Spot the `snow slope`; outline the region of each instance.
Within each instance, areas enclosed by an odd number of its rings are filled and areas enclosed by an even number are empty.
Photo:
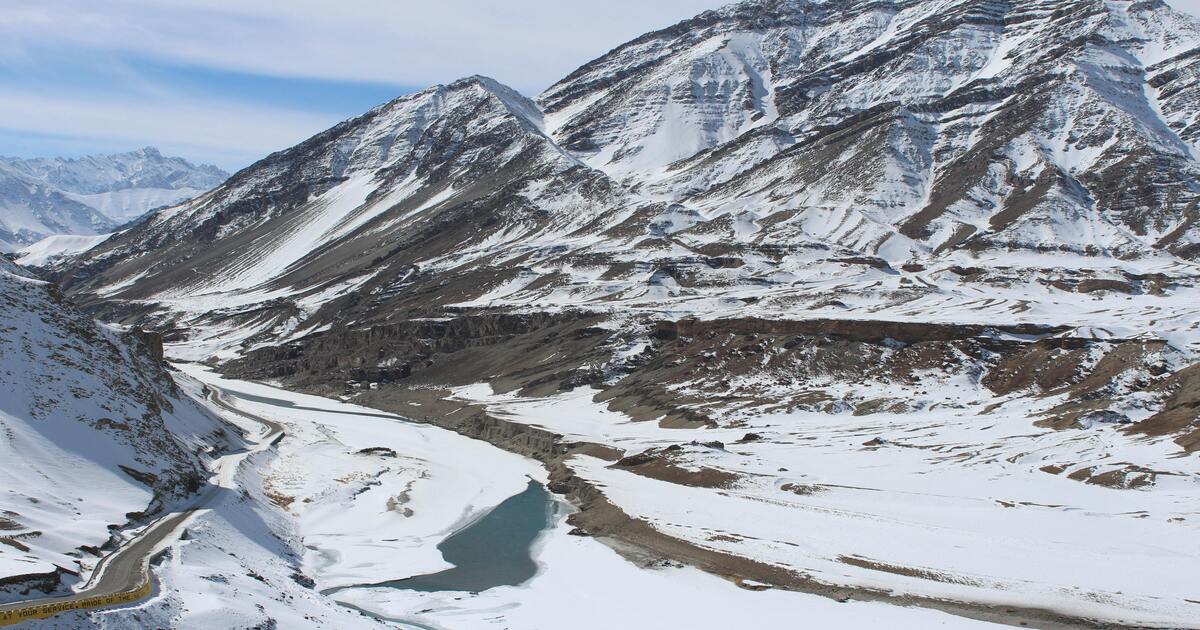
[[[95,209],[118,224],[123,224],[136,220],[152,210],[178,204],[203,194],[208,189],[184,187],[180,188],[130,188],[90,194],[66,193],[66,196]]]
[[[4,516],[0,555],[4,576],[53,573],[55,566],[67,574],[85,577],[98,558],[80,549],[105,546],[119,528],[196,490],[207,477],[208,450],[224,443],[221,421],[179,391],[164,368],[139,342],[78,312],[53,286],[31,278],[4,259],[0,262],[0,449],[5,465],[0,472],[0,509]]]
[[[20,250],[15,261],[18,265],[37,267],[44,267],[64,257],[71,256],[84,252],[109,238],[112,234],[103,234],[93,236],[71,235],[58,235],[50,236]]]

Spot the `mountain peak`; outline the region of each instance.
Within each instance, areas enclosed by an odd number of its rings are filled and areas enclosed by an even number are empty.
[[[481,75],[473,75],[454,83],[451,87],[458,85],[476,85],[493,95],[513,114],[531,125],[540,132],[544,128],[542,111],[534,101],[512,88],[492,78]]]

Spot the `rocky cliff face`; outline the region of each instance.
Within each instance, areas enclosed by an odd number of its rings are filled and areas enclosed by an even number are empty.
[[[678,201],[699,212],[698,220],[729,215],[745,227],[720,230],[723,240],[785,244],[814,239],[897,260],[955,248],[1013,248],[1127,254],[1165,247],[1190,257],[1197,235],[1190,228],[1196,195],[1195,93],[1186,79],[1197,71],[1195,53],[1200,34],[1194,21],[1157,2],[1085,2],[748,2],[710,13],[626,44],[568,77],[539,97],[551,117],[555,137],[590,163],[655,196]]]

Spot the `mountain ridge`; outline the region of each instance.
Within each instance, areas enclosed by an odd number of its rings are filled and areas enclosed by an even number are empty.
[[[1199,69],[1187,51],[1200,44],[1196,23],[1161,4],[1075,0],[1070,11],[1036,2],[853,3],[788,1],[741,2],[635,39],[592,61],[531,100],[488,78],[471,77],[395,99],[250,166],[201,200],[173,208],[65,272],[69,284],[102,286],[111,273],[144,279],[121,291],[150,299],[155,252],[196,235],[204,242],[256,241],[245,261],[231,249],[196,290],[201,294],[243,285],[210,274],[232,263],[244,269],[274,259],[255,284],[313,292],[324,282],[295,284],[294,264],[310,268],[309,279],[333,277],[320,271],[323,252],[341,251],[334,264],[343,280],[387,273],[370,269],[376,261],[399,259],[436,285],[434,270],[467,252],[452,268],[495,277],[474,295],[459,294],[448,303],[478,304],[520,276],[527,305],[567,292],[598,308],[621,296],[673,294],[714,295],[773,273],[790,272],[813,256],[874,256],[894,265],[1012,252],[1081,254],[1103,260],[1147,260],[1197,252],[1198,167],[1166,119],[1153,111],[1159,89],[1182,130],[1196,101],[1174,82]],[[442,236],[445,249],[421,253],[414,243],[434,235],[380,236],[349,247],[343,239],[371,222],[439,225],[435,216],[474,205],[489,225],[511,226],[503,241],[524,251],[518,268],[502,261],[513,257],[471,246],[477,236]],[[530,182],[548,174],[548,164],[569,189],[608,191],[590,202],[555,247],[533,237],[540,214],[501,215],[506,204],[556,205]],[[328,220],[317,250],[284,255],[290,207]],[[460,108],[484,107],[498,126],[474,125],[461,116],[450,130],[445,98],[478,89],[478,100],[458,99]],[[499,167],[508,156],[478,151],[513,141],[537,154],[528,173]],[[738,279],[688,262],[698,257],[743,259]],[[442,161],[468,145],[486,169],[467,172]],[[366,177],[348,197],[322,199],[356,171]],[[1114,53],[1131,49],[1164,69],[1153,74]],[[608,268],[609,288],[583,289],[596,265]],[[485,203],[464,191],[486,181],[498,186]],[[177,271],[157,284],[178,297]],[[661,261],[646,279],[634,261]],[[1091,113],[1077,121],[1063,115],[1064,107]],[[890,73],[913,81],[874,81]],[[283,230],[272,238],[264,220]],[[389,250],[378,239],[401,240]],[[1047,56],[1070,63],[1046,66]],[[685,286],[679,272],[696,276]],[[369,290],[404,292],[394,286]]]
[[[212,188],[226,179],[228,174],[211,165],[196,166],[181,158],[164,156],[152,146],[130,152],[69,158],[26,158],[0,157],[0,175],[3,179],[4,206],[0,206],[0,241],[7,250],[15,250],[51,235],[94,235],[110,232],[156,208],[172,205]]]
[[[68,192],[80,194],[95,194],[130,188],[178,188],[207,189],[216,186],[229,176],[224,171],[210,164],[195,165],[183,158],[164,156],[156,147],[149,146],[131,151],[109,154],[96,154],[73,158],[26,158],[0,157],[0,161],[21,172]]]

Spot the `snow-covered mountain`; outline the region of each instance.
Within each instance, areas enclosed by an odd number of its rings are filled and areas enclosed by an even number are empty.
[[[128,294],[193,296],[243,293],[247,304],[263,295],[246,290],[283,284],[303,291],[335,286],[365,291],[385,299],[402,294],[406,284],[443,281],[438,269],[459,268],[460,284],[435,302],[462,301],[496,278],[497,255],[507,260],[524,255],[563,250],[565,244],[598,242],[601,233],[644,204],[602,172],[585,166],[544,134],[541,112],[533,102],[488,78],[473,77],[398,99],[241,171],[210,194],[162,212],[90,253],[85,263],[70,275],[75,283],[104,266],[95,286],[120,276],[137,275],[145,281],[127,285]],[[479,277],[469,279],[471,265],[478,266]]]
[[[0,454],[6,463],[0,471],[0,541],[0,584],[54,589],[61,576],[86,574],[96,563],[96,548],[107,547],[116,530],[135,523],[197,490],[207,481],[211,446],[227,444],[222,422],[183,393],[142,338],[98,323],[75,308],[54,285],[35,279],[0,256],[0,430]],[[0,588],[0,602],[16,593]]]
[[[203,254],[220,263],[168,271],[158,286],[184,290],[176,274],[201,274],[185,283],[210,290],[275,282],[306,289],[329,269],[361,278],[377,255],[430,270],[487,258],[492,275],[511,275],[534,259],[554,257],[626,263],[620,253],[638,250],[637,259],[821,248],[845,255],[878,256],[894,264],[959,251],[1064,251],[1099,257],[1145,258],[1167,250],[1189,259],[1197,250],[1198,161],[1194,77],[1199,67],[1200,26],[1162,3],[1083,0],[1074,3],[956,1],[867,3],[784,0],[743,2],[637,39],[584,66],[531,102],[489,80],[474,79],[408,96],[248,168],[210,197],[177,208],[112,245],[113,257],[125,260],[109,274],[145,274],[133,290],[143,296],[159,274],[152,261],[160,254],[172,259],[204,242]],[[462,211],[487,207],[487,237],[439,231],[436,242],[405,248],[398,231],[433,225],[450,207]],[[478,125],[464,122],[479,102],[488,110]],[[482,146],[504,152],[470,152],[466,169],[458,152]],[[506,192],[503,198],[481,194],[480,186]]]
[[[1200,26],[1161,2],[1080,1],[1066,2],[901,1],[879,2],[780,0],[738,4],[640,38],[581,68],[541,96],[555,139],[591,164],[617,175],[646,194],[684,203],[705,219],[724,215],[753,228],[753,242],[786,244],[815,239],[898,261],[952,248],[1014,248],[1136,255],[1154,247],[1193,256],[1198,237],[1194,227],[1198,146],[1196,75],[1200,70]],[[747,240],[725,229],[726,241]]]
[[[109,232],[116,226],[113,221],[93,208],[70,197],[65,193],[31,177],[13,170],[6,165],[0,163],[0,252],[11,252],[26,245],[32,244],[52,234],[80,234],[91,235]]]
[[[1163,3],[1111,0],[882,2],[752,0],[705,14],[622,45],[530,100],[488,78],[474,77],[399,98],[242,170],[214,192],[165,211],[96,247],[60,274],[70,291],[105,315],[189,332],[192,358],[232,358],[251,350],[311,342],[319,356],[339,353],[352,331],[403,328],[427,317],[500,311],[555,314],[574,309],[636,325],[688,317],[747,321],[856,320],[961,326],[1026,325],[1092,339],[1154,339],[1178,349],[1189,362],[1200,352],[1197,324],[1200,179],[1193,75],[1200,69],[1200,25]],[[375,357],[353,367],[392,379],[397,358]],[[1191,445],[1192,421],[1176,416],[1170,429]],[[1144,379],[1112,396],[1115,402],[1155,384]],[[270,370],[317,370],[308,360]]]
[[[1185,586],[1200,578],[1191,545],[1200,430],[1200,208],[1200,25],[1161,2],[1112,0],[753,0],[704,14],[621,45],[531,99],[478,76],[404,96],[251,165],[209,193],[162,211],[54,271],[72,297],[102,317],[169,331],[174,357],[215,362],[227,375],[268,381],[424,419],[543,460],[556,489],[577,501],[579,528],[736,578],[831,596],[909,597],[935,607],[957,602],[984,618],[1011,604],[1037,624],[1180,625],[1197,614]]]
[[[145,147],[134,151],[108,155],[93,155],[75,159],[61,158],[0,158],[2,162],[14,169],[60,189],[83,195],[90,195],[129,189],[209,190],[228,178],[228,173],[212,165],[194,165],[183,158],[164,156],[155,147]]]
[[[857,319],[971,325],[1019,323],[1079,330],[1087,337],[1150,335],[1189,353],[1200,350],[1193,305],[1198,289],[1200,173],[1195,122],[1199,105],[1189,78],[1200,68],[1200,25],[1162,3],[1111,0],[883,2],[755,0],[712,11],[618,47],[530,100],[488,78],[474,77],[399,98],[242,170],[214,192],[164,211],[96,247],[61,274],[68,288],[104,313],[220,339],[225,358],[259,345],[282,345],[306,335],[404,323],[415,317],[477,309],[559,312],[566,307],[645,318]],[[214,348],[199,343],[197,359]]]
[[[56,158],[0,158],[0,248],[10,251],[54,234],[89,235],[108,233],[115,227],[133,220],[153,209],[178,203],[196,196],[218,185],[228,177],[227,173],[211,165],[196,166],[181,158],[163,156],[157,149],[148,147],[131,152],[109,155],[96,155],[76,159]]]

